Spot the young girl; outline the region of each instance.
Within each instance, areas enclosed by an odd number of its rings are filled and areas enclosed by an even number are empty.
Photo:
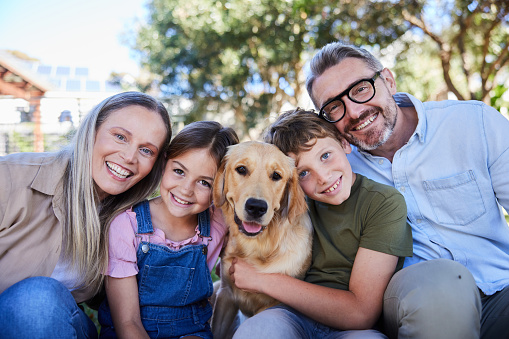
[[[107,300],[100,306],[99,317],[101,324],[101,338],[127,337],[138,338],[170,337],[175,338],[185,337],[212,338],[208,321],[213,313],[208,299],[213,291],[210,274],[221,250],[226,229],[220,210],[211,206],[213,179],[228,146],[238,143],[238,137],[232,129],[222,127],[218,122],[204,121],[188,124],[171,142],[168,152],[169,156],[160,186],[160,196],[149,201],[145,200],[118,216],[112,223],[109,236],[109,264],[106,281]]]

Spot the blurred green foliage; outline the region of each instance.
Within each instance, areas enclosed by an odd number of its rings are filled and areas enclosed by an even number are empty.
[[[313,0],[153,0],[148,4],[150,16],[147,23],[138,28],[134,45],[146,67],[153,75],[141,86],[146,89],[156,85],[170,102],[175,98],[190,100],[189,107],[183,108],[187,122],[201,119],[208,114],[217,115],[229,112],[232,122],[241,136],[245,136],[271,113],[279,113],[285,103],[295,107],[307,97],[304,86],[306,63],[317,50],[328,42],[338,40],[367,47],[396,72],[399,89],[411,91],[423,100],[444,98],[450,91],[460,99],[476,99],[488,102],[507,73],[509,57],[508,1],[496,0],[479,1],[459,0],[440,0],[431,2],[422,0],[337,1]],[[497,106],[505,103],[496,101]]]

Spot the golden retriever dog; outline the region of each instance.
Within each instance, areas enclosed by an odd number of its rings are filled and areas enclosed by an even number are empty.
[[[269,307],[276,305],[278,301],[264,294],[246,292],[236,288],[230,279],[229,270],[233,257],[243,258],[260,272],[285,274],[302,279],[310,265],[312,238],[312,225],[308,215],[304,193],[300,187],[294,161],[279,150],[275,145],[253,141],[238,144],[230,147],[217,172],[213,188],[214,204],[222,209],[226,223],[229,228],[229,238],[221,256],[221,278],[220,285],[213,299],[214,307],[211,323],[214,338],[224,339],[232,335],[232,326],[239,309],[245,316],[249,317]]]

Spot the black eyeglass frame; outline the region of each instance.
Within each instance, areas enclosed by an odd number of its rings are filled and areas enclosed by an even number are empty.
[[[333,98],[329,100],[320,108],[319,115],[321,118],[331,123],[335,123],[343,119],[346,113],[346,107],[345,103],[341,98],[346,95],[351,102],[360,103],[365,103],[371,100],[375,96],[376,92],[375,82],[378,77],[380,77],[383,70],[376,72],[372,78],[361,79]],[[353,88],[359,84],[364,81],[368,81],[372,85],[373,89],[373,95],[368,99],[363,101],[359,101],[354,99],[350,97],[350,92]],[[343,113],[340,118],[336,120],[329,120],[324,112],[324,108],[328,105],[334,101],[340,101],[343,105]]]

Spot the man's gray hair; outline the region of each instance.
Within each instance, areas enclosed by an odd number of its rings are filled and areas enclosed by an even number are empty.
[[[312,93],[313,82],[328,69],[338,64],[346,58],[357,58],[363,60],[368,66],[370,68],[375,71],[379,71],[383,69],[381,62],[365,49],[353,45],[349,45],[338,42],[333,42],[324,46],[312,59],[310,63],[310,71],[306,81],[306,86],[308,93],[316,108],[319,109],[318,104]]]

